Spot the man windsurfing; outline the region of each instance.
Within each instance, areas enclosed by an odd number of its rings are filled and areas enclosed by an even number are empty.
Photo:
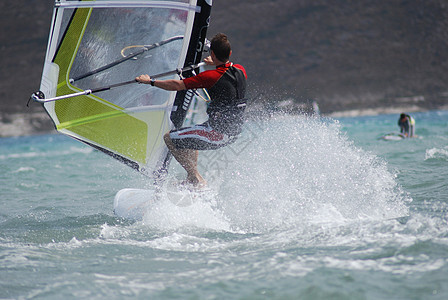
[[[225,34],[219,33],[212,38],[210,46],[211,55],[204,60],[206,64],[216,66],[215,69],[202,72],[195,76],[180,80],[173,79],[167,80],[159,80],[151,79],[149,75],[142,75],[136,78],[137,82],[148,84],[169,91],[177,91],[191,89],[206,88],[212,100],[207,109],[208,120],[204,123],[189,127],[172,130],[164,136],[165,143],[172,154],[175,158],[187,172],[186,183],[199,187],[205,186],[206,182],[197,169],[198,150],[215,150],[233,143],[240,133],[243,122],[243,114],[246,104],[245,96],[247,75],[243,66],[229,62],[232,52],[230,42]]]
[[[406,136],[407,137],[414,137],[415,129],[415,121],[410,115],[403,113],[402,113],[398,121],[398,125],[400,128],[400,132]]]

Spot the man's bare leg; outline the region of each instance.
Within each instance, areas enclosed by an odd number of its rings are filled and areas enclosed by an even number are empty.
[[[164,137],[165,142],[168,148],[172,154],[175,158],[186,171],[187,173],[187,182],[195,186],[202,186],[206,185],[206,181],[204,179],[197,170],[198,152],[197,150],[185,149],[177,149],[173,143],[168,132]]]

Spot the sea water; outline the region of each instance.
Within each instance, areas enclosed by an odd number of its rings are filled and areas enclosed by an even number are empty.
[[[0,139],[0,299],[354,299],[448,299],[448,253],[448,111],[414,113],[418,137],[399,141],[377,140],[381,135],[398,129],[396,115],[332,119],[309,116],[276,115],[266,119],[249,121],[240,139],[227,148],[200,153],[199,166],[214,195],[185,207],[180,207],[162,199],[145,213],[143,220],[135,222],[116,217],[113,212],[113,196],[122,188],[151,188],[150,180],[101,153],[59,134]],[[170,167],[171,179],[181,179],[186,175],[174,160]]]

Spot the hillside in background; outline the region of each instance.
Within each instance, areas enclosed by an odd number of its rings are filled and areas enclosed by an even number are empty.
[[[298,101],[317,100],[323,112],[393,105],[417,104],[429,108],[448,103],[448,3],[440,0],[344,0],[336,1],[314,0],[262,1],[252,0],[215,1],[210,33],[222,30],[231,36],[234,50],[234,59],[244,64],[250,73],[252,94],[264,93],[268,99],[273,95],[286,95]]]
[[[229,34],[233,48],[232,60],[245,66],[249,76],[249,93],[252,98],[269,105],[281,100],[290,99],[296,103],[314,100],[318,102],[323,113],[346,110],[398,106],[402,107],[411,106],[418,109],[433,109],[448,104],[448,4],[441,0],[337,0],[333,1],[319,0],[243,0],[215,0],[208,37],[212,37],[217,31]],[[0,2],[0,19],[2,31],[0,38],[0,112],[1,122],[8,122],[8,115],[12,112],[41,112],[42,108],[34,103],[29,110],[25,105],[31,93],[38,90],[50,25],[53,0],[17,0]],[[34,127],[47,128],[48,122],[35,120]]]

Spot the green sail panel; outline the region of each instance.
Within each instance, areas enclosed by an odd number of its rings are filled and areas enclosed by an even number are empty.
[[[188,99],[185,92],[169,92],[146,85],[133,84],[121,85],[112,89],[101,89],[119,83],[132,81],[139,74],[158,74],[200,62],[211,8],[211,0],[184,0],[146,1],[120,0],[74,1],[56,0],[41,86],[41,90],[47,99],[92,90],[96,92],[45,102],[44,107],[54,122],[57,130],[106,153],[147,175],[153,174],[168,162],[168,150],[163,141],[163,135],[174,127],[178,127],[185,117]],[[165,78],[180,78],[174,74]]]
[[[55,103],[55,112],[60,123],[56,129],[61,130],[65,129],[74,133],[79,136],[103,146],[111,151],[122,155],[138,162],[142,164],[146,164],[147,132],[147,124],[123,112],[121,108],[104,104],[103,99],[88,95],[89,96],[80,96],[75,99],[68,99],[59,101]],[[70,84],[67,75],[74,59],[74,53],[73,49],[78,49],[90,16],[92,9],[85,8],[83,9],[77,9],[72,19],[71,23],[60,46],[60,49],[54,59],[54,63],[58,65],[60,70],[58,82],[57,96],[72,93],[75,91],[81,91]]]

